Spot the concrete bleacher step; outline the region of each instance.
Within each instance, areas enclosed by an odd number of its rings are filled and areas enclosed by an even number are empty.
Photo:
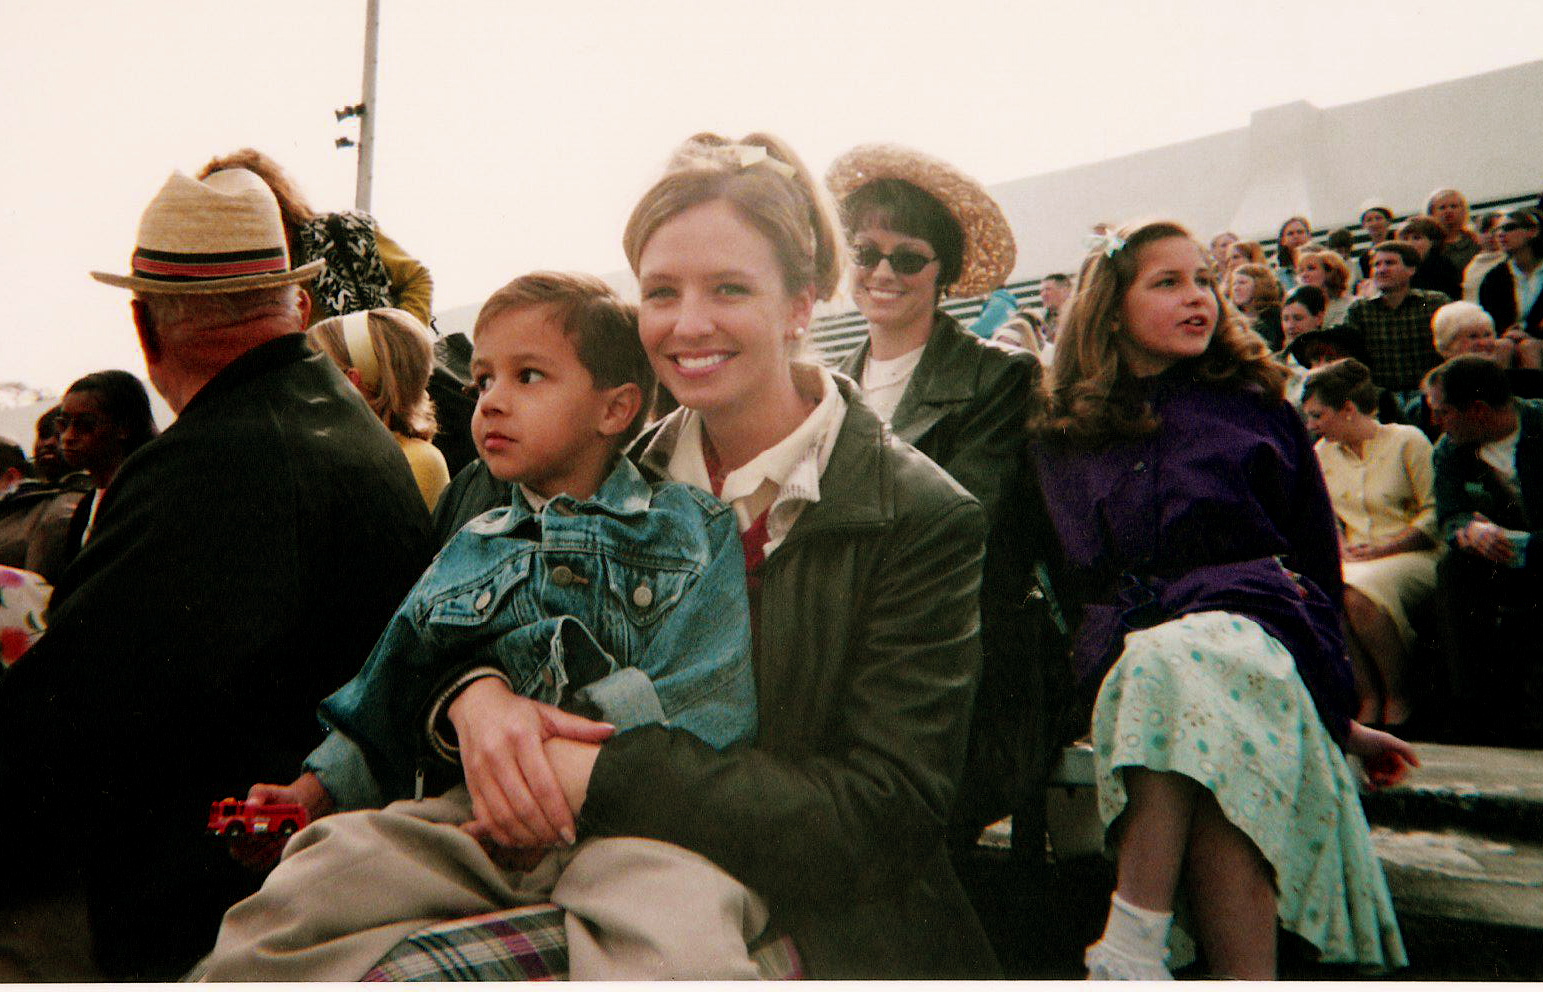
[[[1417,744],[1423,765],[1404,784],[1362,797],[1374,840],[1397,908],[1412,966],[1397,976],[1404,979],[1533,980],[1543,978],[1543,752],[1437,744]],[[974,887],[985,895],[979,908],[1011,978],[1078,978],[1081,945],[1096,937],[1112,881],[1112,867],[1099,854],[1096,814],[1091,799],[1091,749],[1068,749],[1055,772],[1053,785],[1051,819],[1052,838],[1059,834],[1058,863],[1038,876],[1013,877],[1008,856],[1011,821],[991,825],[981,838]],[[1353,977],[1334,969],[1283,961],[1283,975],[1300,978]],[[1062,940],[1046,944],[1048,911]]]
[[[1534,930],[1534,940],[1543,941],[1543,843],[1495,838],[1459,828],[1447,828],[1435,831],[1373,826],[1373,841],[1401,915],[1413,914],[1463,920],[1472,923]]]
[[[1362,797],[1369,822],[1406,829],[1458,827],[1466,830],[1517,838],[1543,840],[1543,751],[1425,743],[1415,744],[1422,763],[1403,784]]]
[[[1486,980],[1538,979],[1543,976],[1543,752],[1457,745],[1418,744],[1422,765],[1401,785],[1362,797],[1373,839],[1393,895],[1411,959],[1411,977]]]

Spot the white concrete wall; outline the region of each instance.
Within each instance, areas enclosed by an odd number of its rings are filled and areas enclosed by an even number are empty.
[[[1084,166],[1008,182],[990,188],[1011,221],[1020,249],[1012,281],[1034,278],[1055,270],[1074,270],[1082,257],[1082,239],[1098,221],[1120,222],[1142,216],[1171,216],[1191,226],[1203,239],[1227,228],[1246,238],[1273,238],[1285,217],[1302,213],[1318,228],[1353,224],[1362,201],[1378,196],[1400,215],[1420,210],[1433,188],[1458,187],[1473,201],[1509,197],[1543,187],[1543,60],[1375,99],[1324,109],[1300,102],[1255,111],[1248,127]]]

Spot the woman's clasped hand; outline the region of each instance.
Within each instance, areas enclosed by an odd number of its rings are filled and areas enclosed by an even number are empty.
[[[575,843],[576,837],[573,810],[580,806],[587,776],[561,775],[572,770],[585,749],[563,750],[563,758],[555,762],[548,750],[562,740],[597,746],[612,735],[615,728],[515,694],[501,680],[491,677],[477,680],[463,690],[449,708],[449,717],[455,727],[466,781],[476,816],[465,828],[475,836],[509,848],[544,848]]]

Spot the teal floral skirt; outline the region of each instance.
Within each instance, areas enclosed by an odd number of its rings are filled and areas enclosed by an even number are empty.
[[[1317,947],[1323,962],[1356,963],[1383,970],[1408,964],[1381,864],[1374,853],[1354,777],[1340,749],[1327,732],[1287,650],[1253,620],[1221,611],[1189,615],[1127,636],[1123,653],[1101,685],[1092,723],[1100,815],[1107,832],[1128,802],[1120,769],[1134,767],[1183,774],[1208,788],[1226,817],[1253,841],[1274,870],[1279,922]]]

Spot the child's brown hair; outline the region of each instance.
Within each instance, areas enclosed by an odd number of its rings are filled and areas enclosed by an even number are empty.
[[[643,393],[638,415],[618,439],[621,447],[635,437],[645,424],[653,402],[656,378],[639,338],[637,310],[600,279],[583,273],[539,271],[518,277],[493,293],[483,305],[473,327],[474,340],[490,321],[507,311],[542,307],[573,341],[578,359],[592,377],[598,389],[609,389],[633,382]]]

